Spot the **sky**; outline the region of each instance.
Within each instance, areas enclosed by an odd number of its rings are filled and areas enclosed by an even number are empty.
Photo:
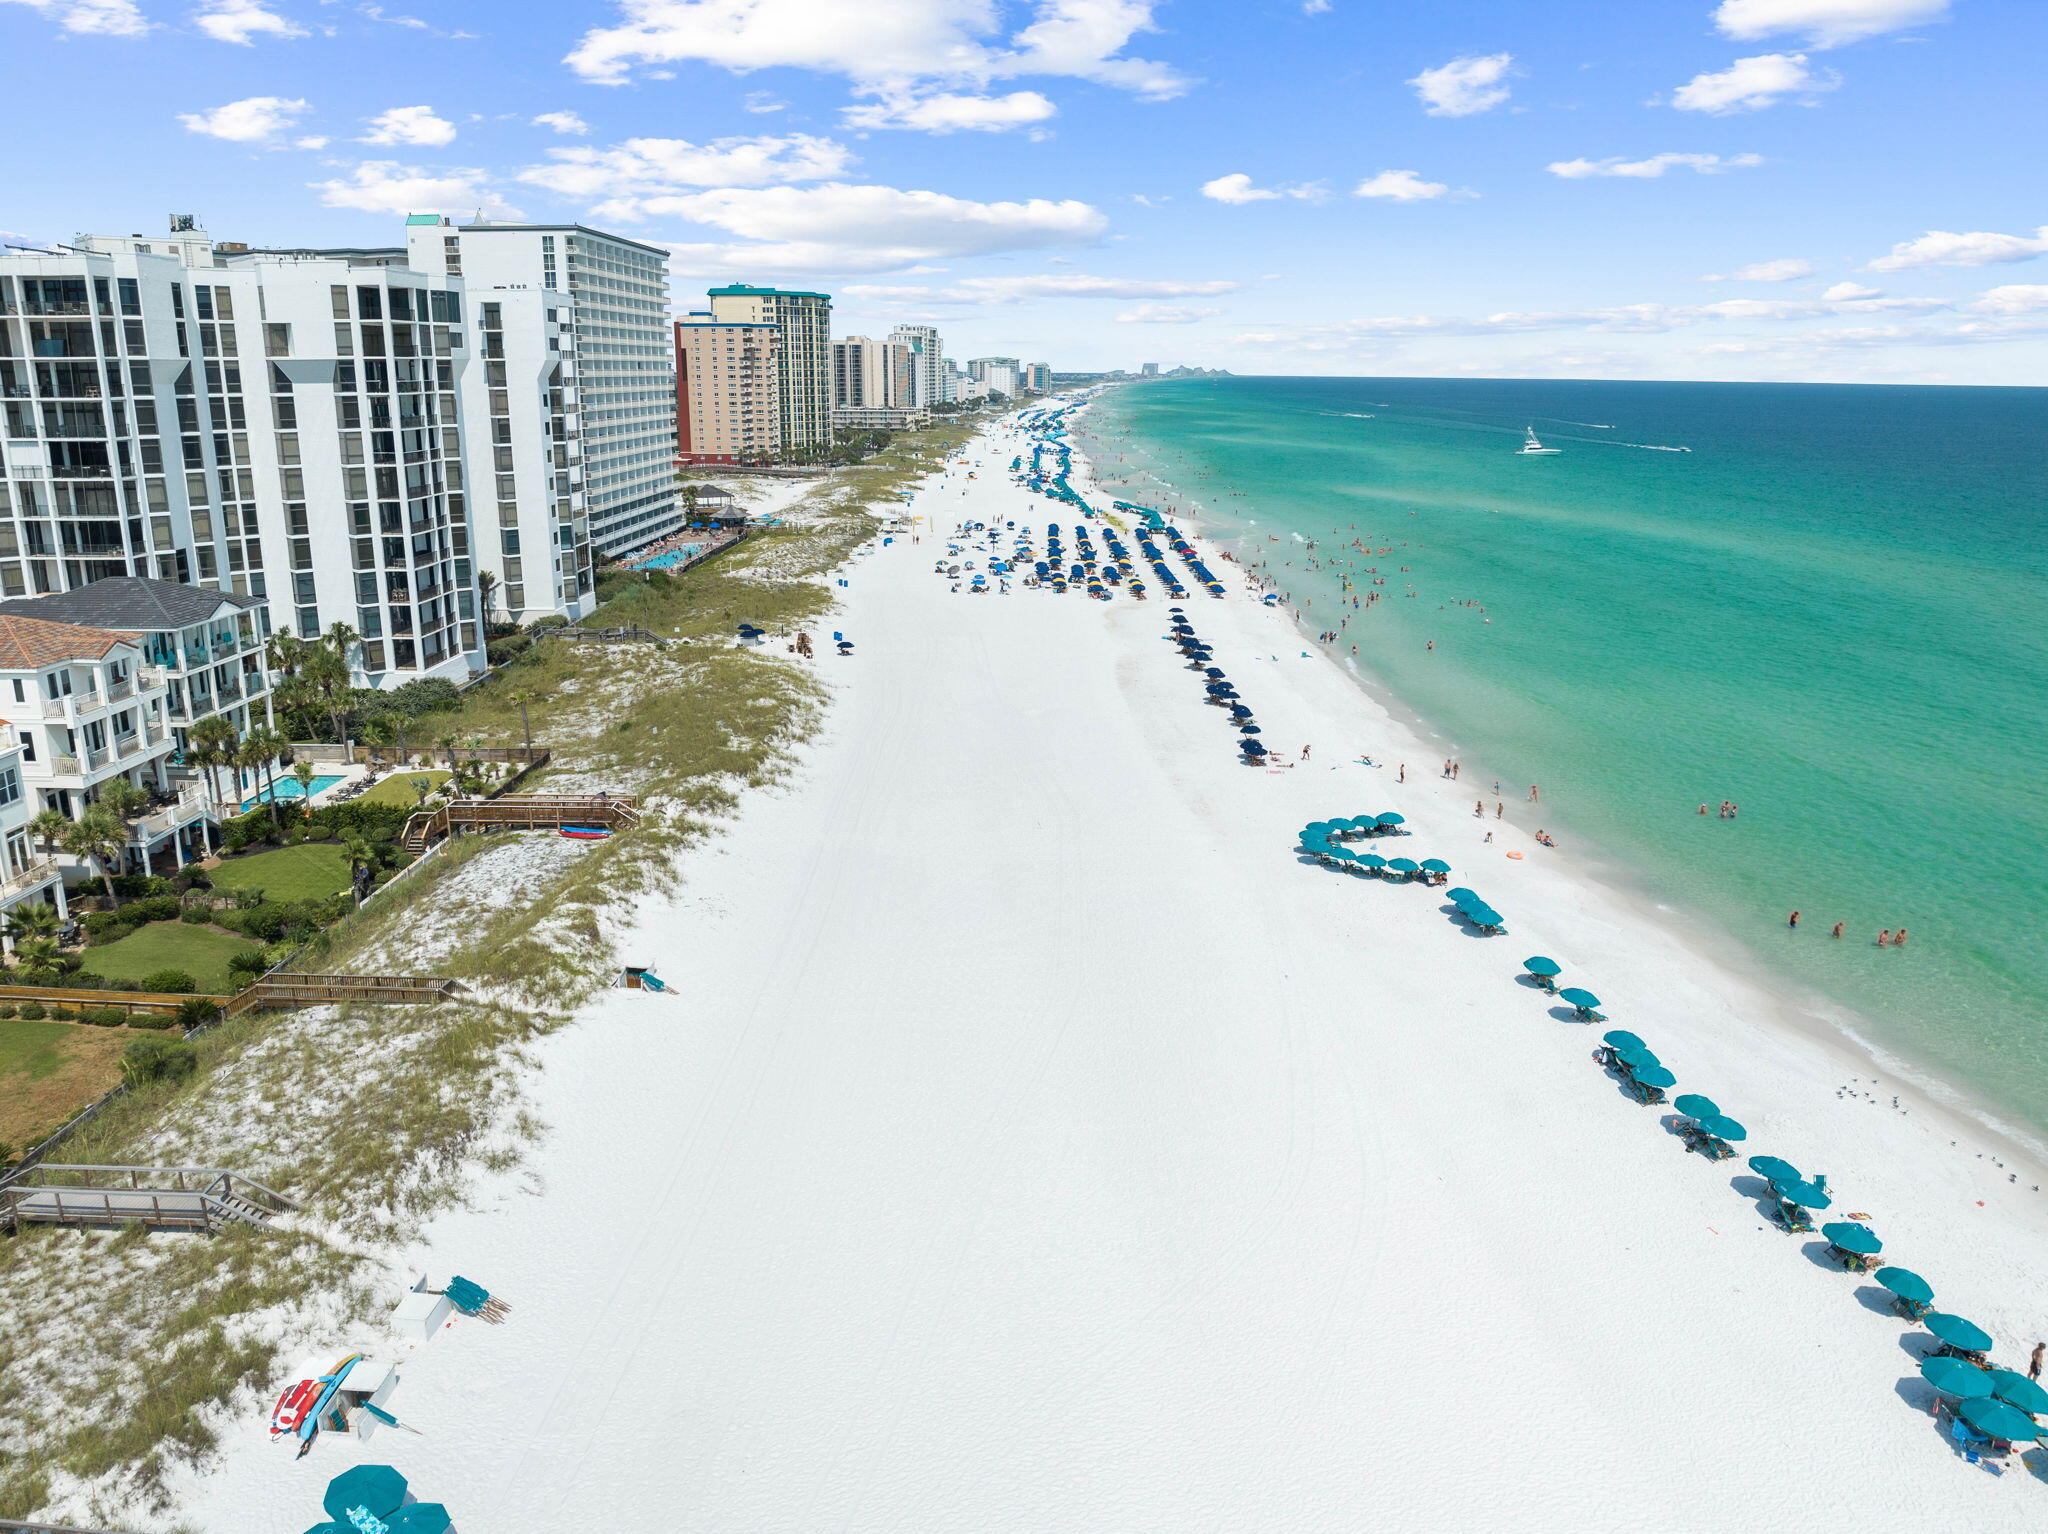
[[[261,245],[393,245],[407,212],[577,221],[669,248],[678,310],[699,306],[705,286],[736,280],[832,292],[838,333],[881,334],[896,322],[937,324],[953,356],[1014,355],[1069,371],[1180,362],[1252,373],[2033,384],[2048,376],[2048,204],[2040,171],[2048,2],[2031,0],[528,0],[0,0],[0,57],[8,60],[10,151],[0,178],[0,230],[15,242],[162,230],[167,212],[196,212],[213,236]]]

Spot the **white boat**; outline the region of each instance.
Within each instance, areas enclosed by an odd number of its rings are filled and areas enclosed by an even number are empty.
[[[1559,454],[1563,450],[1544,446],[1535,435],[1532,427],[1525,428],[1526,434],[1525,444],[1517,452],[1517,456],[1546,456]]]

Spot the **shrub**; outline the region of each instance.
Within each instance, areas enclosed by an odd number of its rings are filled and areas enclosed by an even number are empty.
[[[455,707],[461,694],[454,683],[443,678],[421,678],[403,685],[389,694],[395,711],[414,716]]]
[[[218,1018],[221,1010],[217,1004],[204,998],[194,997],[179,1004],[175,1018],[165,1018],[161,1022],[136,1025],[143,1026],[168,1026],[173,1022],[181,1028],[188,1029],[212,1022]]]
[[[134,1029],[157,1030],[168,1030],[178,1026],[178,1019],[168,1014],[143,1012],[137,1012],[128,1017],[127,1026]]]
[[[77,1021],[81,1014],[75,1012],[69,1008],[61,1006],[52,1006],[49,1010],[48,1015],[51,1020],[64,1021]]]
[[[353,801],[346,803],[326,806],[314,811],[311,823],[331,828],[337,833],[362,835],[372,840],[391,840],[399,836],[412,811],[409,806]]]
[[[18,1015],[24,1020],[42,1020],[46,1015],[45,1009],[40,1002],[31,1001],[21,1004]]]
[[[182,923],[194,925],[209,925],[213,919],[213,911],[204,907],[194,907],[181,911],[179,918]]]
[[[175,895],[166,893],[137,900],[127,911],[135,913],[140,923],[174,920],[181,914],[182,904]]]
[[[78,1021],[84,1024],[101,1027],[118,1027],[126,1025],[127,1013],[123,1008],[115,1007],[81,1009],[78,1015]]]
[[[141,989],[151,992],[186,994],[196,990],[196,979],[188,972],[173,968],[166,968],[148,973],[141,978]]]
[[[158,1036],[149,1036],[130,1042],[123,1051],[123,1070],[131,1083],[139,1084],[156,1081],[182,1081],[194,1074],[198,1064],[197,1051],[186,1041]]]
[[[127,911],[112,912],[93,912],[85,917],[82,924],[86,933],[89,943],[96,945],[114,941],[131,931],[134,924]]]
[[[101,976],[88,970],[81,969],[73,972],[68,978],[71,986],[77,989],[87,989],[102,990],[110,988],[111,983]]]
[[[12,1003],[0,1004],[0,1019],[12,1019],[16,1017],[18,1010],[16,1005]]]
[[[64,978],[60,970],[44,967],[24,969],[18,973],[17,982],[22,985],[40,987],[54,987],[60,985]]]
[[[117,895],[126,900],[172,893],[172,880],[166,877],[150,875],[115,875],[112,882]]]
[[[245,983],[267,970],[269,965],[261,950],[246,950],[231,955],[227,966],[231,975],[241,977]]]

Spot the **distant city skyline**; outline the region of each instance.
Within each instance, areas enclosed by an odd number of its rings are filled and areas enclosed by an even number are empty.
[[[20,154],[0,232],[15,242],[65,241],[80,229],[159,231],[166,211],[196,210],[216,237],[257,245],[379,245],[412,212],[581,222],[667,249],[677,314],[723,283],[831,291],[838,331],[882,337],[901,324],[936,326],[952,355],[1043,355],[1061,371],[1128,369],[1153,356],[1248,372],[2035,383],[2048,359],[2048,221],[2023,149],[2043,136],[2033,65],[2048,44],[2048,8],[2018,0],[1654,0],[1397,8],[1374,0],[888,0],[886,28],[832,0],[579,0],[551,7],[441,3],[397,9],[306,0],[0,0]]]

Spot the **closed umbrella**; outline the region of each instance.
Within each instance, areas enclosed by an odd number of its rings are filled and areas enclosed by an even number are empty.
[[[2039,1382],[2014,1370],[1996,1369],[1987,1371],[1998,1398],[2033,1416],[2048,1412],[2048,1389],[2044,1389]],[[1960,1359],[1946,1362],[1963,1363]]]
[[[1561,967],[1555,960],[1542,956],[1530,957],[1524,961],[1524,969],[1529,973],[1542,976],[1554,977],[1561,973]]]
[[[1836,1222],[1822,1226],[1822,1233],[1831,1244],[1843,1251],[1863,1256],[1873,1255],[1882,1250],[1882,1241],[1864,1225],[1854,1222]]]
[[[1700,1094],[1685,1094],[1674,1099],[1673,1106],[1678,1112],[1697,1119],[1720,1116],[1720,1109],[1711,1099]]]
[[[1600,1004],[1599,998],[1588,991],[1580,988],[1567,988],[1558,993],[1561,999],[1581,1008],[1590,1009],[1597,1008]]]
[[[1993,1345],[1993,1339],[1979,1327],[1958,1316],[1940,1312],[1929,1312],[1923,1319],[1923,1323],[1930,1332],[1945,1344],[1962,1352],[1987,1352]],[[1835,1227],[1824,1228],[1831,1232]]]
[[[2043,1433],[2042,1427],[2016,1408],[1998,1399],[1973,1398],[1960,1401],[1955,1412],[1974,1429],[1996,1439],[2021,1442],[2033,1441]]]
[[[1920,1367],[1921,1376],[1940,1393],[1960,1399],[1991,1398],[1995,1393],[1995,1383],[1989,1374],[1964,1360],[1943,1356],[1925,1360]]]

